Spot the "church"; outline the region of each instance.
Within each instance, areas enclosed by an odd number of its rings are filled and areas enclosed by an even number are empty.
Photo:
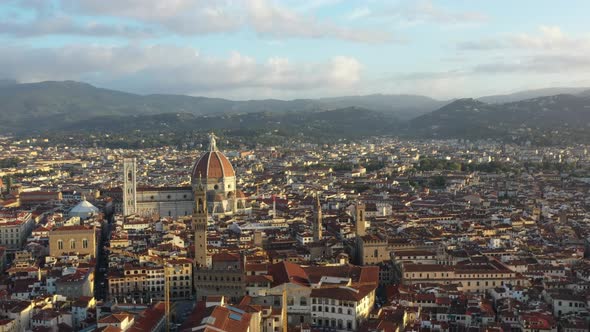
[[[208,214],[212,216],[231,216],[235,214],[250,214],[251,208],[247,206],[245,194],[236,188],[236,176],[233,166],[224,154],[218,150],[215,135],[210,133],[208,151],[204,152],[196,161],[191,169],[191,186],[181,187],[152,187],[138,186],[136,180],[137,164],[135,158],[125,158],[123,162],[123,187],[108,190],[103,194],[113,198],[115,213],[126,215],[154,216],[175,218],[190,217],[193,213],[195,202],[194,188],[202,186],[205,190]]]

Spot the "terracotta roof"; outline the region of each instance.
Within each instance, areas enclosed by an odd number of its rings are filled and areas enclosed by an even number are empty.
[[[372,291],[376,289],[376,285],[364,285],[357,287],[334,287],[318,288],[312,289],[310,297],[322,298],[326,298],[339,300],[350,301],[359,301],[368,295]]]
[[[261,283],[272,282],[273,279],[272,276],[264,275],[248,275],[245,277],[245,281],[248,283]]]
[[[145,310],[136,317],[133,326],[127,331],[131,332],[150,331],[155,331],[158,325],[165,317],[165,306],[164,302],[158,302],[157,304]]]
[[[231,177],[235,176],[234,170],[231,164],[224,154],[218,151],[208,151],[201,156],[195,164],[192,169],[191,173],[193,180],[200,178],[198,177],[207,178],[214,178],[216,179],[226,177]]]
[[[201,301],[198,302],[190,316],[183,324],[180,330],[180,332],[197,330],[195,327],[199,327],[199,330],[204,331],[224,331],[233,332],[248,331],[252,315],[239,308],[228,306],[213,306],[205,309],[205,303]]]
[[[133,316],[129,314],[125,314],[123,313],[121,314],[113,314],[100,319],[98,323],[105,324],[118,324],[122,322],[127,319],[128,320],[132,320]]]
[[[220,253],[216,253],[212,255],[212,261],[215,262],[239,262],[242,260],[241,259],[239,254],[230,253],[226,252],[222,252]]]
[[[350,278],[355,283],[373,283],[377,284],[379,281],[379,266],[357,266],[348,264],[350,265],[334,266],[308,266],[303,268],[311,283],[318,283],[322,277],[326,276],[344,278]]]
[[[271,285],[273,287],[284,284],[289,282],[309,287],[310,283],[307,275],[303,268],[297,264],[292,263],[284,261],[274,264],[269,267],[269,274],[273,277],[273,281]]]
[[[92,230],[94,229],[86,226],[78,225],[74,225],[72,226],[63,226],[56,229],[54,229],[50,232],[60,232],[79,231],[83,230],[87,231]]]
[[[93,298],[94,297],[87,296],[84,296],[80,297],[74,302],[73,306],[77,307],[81,307],[84,308],[88,307],[89,303]]]

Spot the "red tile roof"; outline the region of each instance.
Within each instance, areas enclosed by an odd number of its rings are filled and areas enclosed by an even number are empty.
[[[309,287],[310,283],[307,275],[304,269],[300,265],[284,261],[274,264],[269,267],[269,274],[273,277],[273,281],[271,285],[273,287],[284,284],[289,282]]]
[[[376,289],[377,285],[364,285],[357,287],[337,287],[315,288],[311,290],[311,297],[332,299],[348,301],[359,301],[368,295],[372,291]]]
[[[234,177],[235,173],[233,168],[231,164],[224,154],[218,151],[208,151],[201,156],[195,164],[191,172],[192,178],[196,179],[201,177],[206,179],[211,178],[216,179],[226,177]]]
[[[183,324],[180,329],[181,332],[186,332],[191,331],[196,327],[200,327],[200,331],[210,331],[245,332],[249,330],[249,326],[252,315],[240,309],[229,306],[213,306],[205,309],[205,303],[200,300],[195,308],[187,320]]]

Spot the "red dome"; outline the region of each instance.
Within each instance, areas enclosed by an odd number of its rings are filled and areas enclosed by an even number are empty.
[[[199,178],[213,178],[234,177],[235,173],[231,164],[224,154],[218,151],[208,151],[200,157],[193,167],[191,174],[193,181]]]

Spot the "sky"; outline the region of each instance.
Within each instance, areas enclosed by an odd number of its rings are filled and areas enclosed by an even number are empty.
[[[441,99],[481,96],[529,89],[561,86],[590,87],[590,0],[447,0],[156,0],[0,0],[0,78],[12,78],[24,83],[51,80],[72,80],[88,82],[97,86],[144,94],[155,93],[183,94],[245,100],[269,98],[287,99],[374,94],[419,94]]]

